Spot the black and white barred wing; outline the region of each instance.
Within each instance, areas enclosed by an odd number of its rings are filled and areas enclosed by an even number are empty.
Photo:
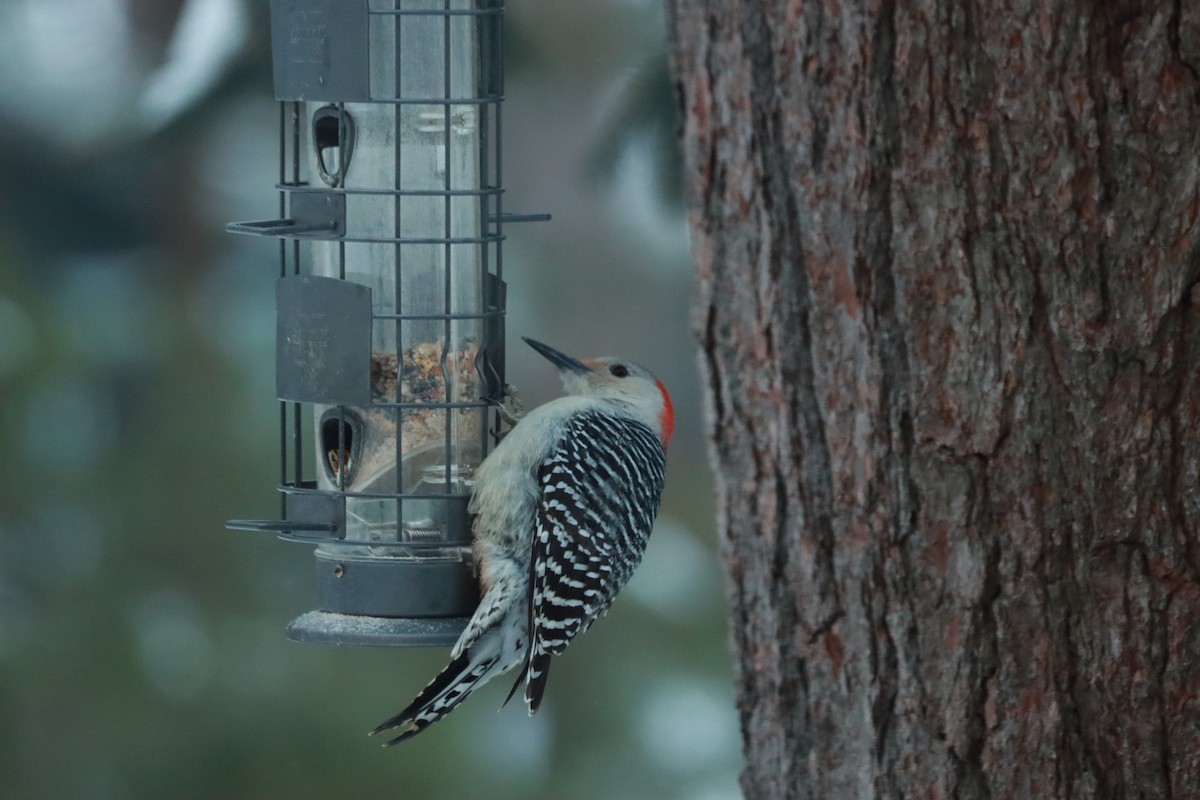
[[[606,610],[641,561],[657,512],[664,483],[665,454],[659,437],[645,425],[633,420],[587,413],[572,420],[556,448],[538,472],[541,495],[532,559],[531,644],[525,694],[531,712],[536,711],[543,693],[551,656],[561,653],[576,634],[585,629]]]

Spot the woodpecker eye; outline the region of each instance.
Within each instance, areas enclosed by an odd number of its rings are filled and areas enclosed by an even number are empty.
[[[626,378],[629,374],[629,368],[622,364],[615,364],[609,367],[610,374],[618,378]]]

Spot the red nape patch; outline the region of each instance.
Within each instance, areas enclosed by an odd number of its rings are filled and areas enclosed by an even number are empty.
[[[662,441],[665,449],[673,434],[674,428],[674,415],[673,406],[668,392],[661,381],[656,380],[655,383],[662,395],[664,403],[660,418],[660,427]]]

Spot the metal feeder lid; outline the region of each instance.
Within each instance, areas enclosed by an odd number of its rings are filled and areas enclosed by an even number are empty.
[[[420,618],[397,618],[344,614],[315,610],[304,614],[289,623],[286,630],[287,638],[295,642],[355,646],[400,647],[450,647],[456,642],[469,621],[468,617]]]

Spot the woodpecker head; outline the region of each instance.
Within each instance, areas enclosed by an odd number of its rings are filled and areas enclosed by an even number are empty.
[[[537,341],[524,337],[524,341],[558,368],[567,394],[591,397],[613,404],[659,433],[664,447],[668,444],[674,429],[673,407],[665,386],[645,368],[628,360],[610,357],[578,360]]]

